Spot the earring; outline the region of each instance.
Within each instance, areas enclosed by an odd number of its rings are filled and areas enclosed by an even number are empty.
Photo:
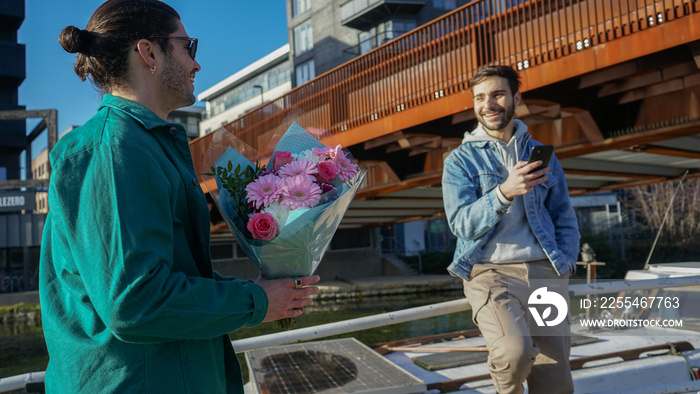
[[[157,67],[155,66],[157,65],[153,65],[153,67],[149,69],[151,71],[152,75],[153,76],[154,76],[154,72],[155,72]]]

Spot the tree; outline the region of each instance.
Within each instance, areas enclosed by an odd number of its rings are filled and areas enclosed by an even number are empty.
[[[683,181],[674,199],[674,193],[679,181],[654,184],[645,186],[639,186],[629,189],[627,207],[633,214],[637,222],[635,223],[638,234],[645,231],[655,236],[662,226],[658,244],[654,254],[657,258],[661,257],[665,261],[670,261],[677,258],[687,258],[697,254],[700,250],[697,240],[700,239],[700,179],[695,178]],[[663,222],[669,205],[672,205],[665,222]]]

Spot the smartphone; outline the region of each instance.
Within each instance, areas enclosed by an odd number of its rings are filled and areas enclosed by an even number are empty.
[[[542,164],[530,172],[535,172],[548,167],[553,151],[553,145],[540,145],[532,148],[528,161],[528,164],[537,161],[541,160]]]

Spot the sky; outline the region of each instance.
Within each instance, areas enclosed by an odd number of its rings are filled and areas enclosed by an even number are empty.
[[[18,32],[18,42],[26,46],[26,77],[19,89],[19,104],[25,106],[27,110],[58,109],[58,134],[73,125],[80,126],[94,115],[101,100],[100,93],[96,91],[89,81],[81,82],[73,69],[75,55],[64,51],[58,42],[58,35],[68,24],[84,29],[94,10],[104,1],[98,0],[25,0],[25,19]],[[197,59],[202,68],[197,74],[195,81],[195,96],[288,42],[285,0],[164,0],[178,11],[189,37],[199,38]],[[45,131],[32,146],[33,157],[47,146]],[[28,120],[27,133],[31,132],[39,119]],[[196,105],[205,105],[199,101]]]

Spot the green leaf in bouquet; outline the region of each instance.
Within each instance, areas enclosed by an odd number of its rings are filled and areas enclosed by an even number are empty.
[[[223,188],[228,191],[234,201],[233,208],[237,215],[233,222],[235,226],[247,236],[251,236],[246,227],[245,220],[252,212],[247,201],[246,186],[257,178],[263,169],[257,161],[253,166],[247,166],[242,170],[240,163],[234,168],[230,160],[226,166],[220,166],[216,168],[211,168],[215,173]]]

